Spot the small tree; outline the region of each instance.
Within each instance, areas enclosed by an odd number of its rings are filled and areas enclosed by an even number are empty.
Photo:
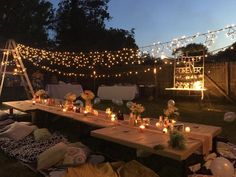
[[[176,49],[173,53],[173,55],[177,55],[177,56],[181,55],[186,56],[196,56],[206,54],[208,53],[208,49],[202,44],[190,43],[192,44],[189,44],[185,47],[181,47]]]

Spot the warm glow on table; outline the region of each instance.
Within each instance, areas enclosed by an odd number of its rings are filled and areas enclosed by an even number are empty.
[[[140,132],[143,132],[145,128],[145,125],[141,125],[139,126]]]
[[[188,133],[191,131],[190,127],[185,127],[185,132]]]
[[[166,133],[164,134],[168,133],[168,129],[167,128],[163,128],[163,133]]]
[[[111,114],[111,120],[113,123],[116,119],[115,118],[115,114]]]
[[[160,127],[160,123],[158,121],[156,124],[156,127]]]
[[[100,113],[96,110],[93,110],[93,114],[96,116],[100,115],[98,114]]]

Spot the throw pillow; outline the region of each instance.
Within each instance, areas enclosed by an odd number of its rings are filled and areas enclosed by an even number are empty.
[[[146,167],[140,163],[134,160],[128,162],[127,163],[119,168],[118,171],[119,176],[126,177],[134,176],[151,177],[159,177],[159,175],[158,175],[152,170]]]
[[[34,124],[31,123],[33,122],[24,122],[20,121],[22,122],[18,122],[22,124],[29,125],[29,126]]]
[[[88,155],[86,151],[82,148],[70,147],[68,147],[67,151],[64,157],[64,159],[62,165],[65,166],[77,166],[86,162],[87,156]]]
[[[69,147],[73,147],[80,148],[84,149],[84,150],[88,155],[92,152],[91,151],[88,146],[87,146],[80,142],[76,142],[68,144]]]
[[[8,118],[9,114],[5,112],[0,110],[0,121],[4,120]]]
[[[19,122],[15,122],[11,124],[7,130],[1,133],[0,132],[0,137],[6,137],[17,141],[22,139],[24,138],[33,132],[37,127],[35,126],[30,126],[22,124]]]
[[[0,125],[1,127],[6,126],[10,124],[14,123],[14,120],[10,119],[5,119],[7,120],[0,121]]]
[[[60,161],[63,160],[65,154],[67,150],[67,145],[65,143],[59,142],[61,143],[58,143],[52,147],[43,152],[38,156],[37,161],[37,170],[46,169],[47,169],[56,164]]]
[[[39,128],[41,129],[36,129],[33,134],[34,134],[34,139],[37,141],[50,139],[52,135],[47,128]]]

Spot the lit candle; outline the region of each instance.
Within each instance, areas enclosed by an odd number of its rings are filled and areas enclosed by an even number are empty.
[[[110,108],[107,108],[106,110],[106,114],[110,114],[111,111]]]
[[[86,117],[88,113],[87,110],[84,110],[84,114]]]
[[[73,106],[73,111],[76,112],[77,111],[77,107],[75,106]]]
[[[93,110],[93,114],[96,116],[98,116],[98,114],[99,114],[97,110]]]
[[[47,103],[47,99],[44,99],[44,103],[46,104]]]
[[[139,126],[140,132],[143,132],[145,128],[145,125],[141,125]]]
[[[176,122],[173,118],[172,120],[172,124],[175,124]]]
[[[165,135],[168,131],[168,129],[167,128],[163,128],[163,133],[165,133]]]
[[[36,101],[34,100],[33,99],[32,104],[35,105]]]
[[[190,127],[185,127],[185,132],[188,133],[191,131]]]
[[[163,120],[163,116],[159,116],[159,122],[162,122]]]
[[[143,118],[143,123],[147,126],[149,126],[150,122],[150,118]]]
[[[160,127],[160,123],[158,122],[156,122],[156,127]]]
[[[65,108],[63,108],[63,112],[66,112],[68,110]]]
[[[116,119],[115,118],[115,114],[111,114],[111,120],[113,123]]]
[[[110,118],[110,117],[112,113],[110,109],[111,108],[107,108],[105,112],[106,112],[108,118]]]

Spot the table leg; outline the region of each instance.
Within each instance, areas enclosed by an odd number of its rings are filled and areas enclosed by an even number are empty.
[[[9,115],[12,116],[13,116],[13,108],[9,108]]]
[[[217,152],[217,137],[214,137],[212,141],[212,152],[218,153]]]
[[[183,160],[182,162],[181,160],[182,171],[182,175],[183,177],[187,177],[188,175],[188,165],[187,160]]]
[[[37,115],[36,111],[32,111],[34,112],[31,112],[31,121],[33,124],[37,124]]]
[[[42,122],[42,119],[44,116],[43,117],[40,111],[32,111],[31,114],[31,120],[32,124],[36,125],[41,126]]]
[[[9,118],[14,118],[13,109],[14,108],[9,108]]]

